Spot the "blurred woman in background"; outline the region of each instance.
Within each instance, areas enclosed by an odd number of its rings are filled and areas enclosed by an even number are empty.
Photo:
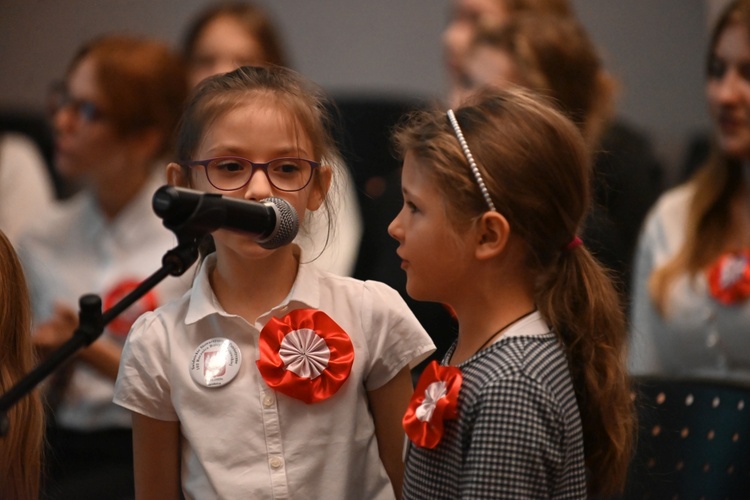
[[[69,65],[64,84],[58,88],[56,111],[53,118],[55,137],[55,167],[63,178],[75,180],[82,190],[20,236],[19,253],[29,279],[33,311],[33,342],[43,355],[52,352],[70,339],[78,324],[78,299],[86,293],[100,294],[106,311],[160,267],[163,255],[178,242],[150,208],[154,191],[166,182],[164,156],[171,151],[174,130],[188,89],[185,68],[180,57],[159,41],[116,35],[100,37],[83,45]],[[49,379],[47,398],[52,411],[48,433],[48,479],[43,496],[47,498],[121,498],[133,495],[132,446],[130,414],[112,403],[113,389],[123,343],[133,321],[142,313],[184,293],[189,284],[189,277],[164,281],[110,323],[96,341],[77,352],[73,360]]]
[[[750,383],[750,235],[750,0],[734,0],[718,19],[710,39],[706,69],[706,93],[709,112],[714,125],[714,141],[712,157],[688,181],[667,192],[661,197],[646,221],[639,242],[634,273],[630,368],[634,375],[691,376]]]

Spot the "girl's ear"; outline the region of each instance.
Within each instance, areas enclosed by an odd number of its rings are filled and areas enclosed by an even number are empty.
[[[489,211],[483,214],[478,224],[477,243],[475,253],[476,258],[480,260],[484,260],[493,258],[500,254],[506,247],[510,236],[510,226],[506,218],[498,212],[494,211]]]
[[[188,186],[187,180],[184,175],[182,167],[176,163],[172,162],[167,165],[166,170],[167,180],[168,184],[175,186]]]
[[[308,198],[307,210],[314,211],[320,207],[325,199],[332,181],[332,170],[330,166],[322,165],[317,170],[316,175],[312,182],[314,182],[309,199]]]

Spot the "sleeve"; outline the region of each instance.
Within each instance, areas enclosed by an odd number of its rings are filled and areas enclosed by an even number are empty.
[[[461,498],[471,499],[528,498],[551,498],[556,494],[555,488],[564,482],[566,467],[575,463],[566,456],[565,433],[561,409],[535,381],[522,375],[504,378],[486,386],[463,418],[472,426],[472,430],[459,487]]]
[[[399,294],[395,290],[384,284],[368,280],[365,285],[362,308],[362,326],[365,333],[370,354],[369,365],[366,374],[365,386],[368,391],[378,389],[388,382],[406,366],[412,368],[436,350],[434,343]]]
[[[171,388],[169,376],[170,359],[169,355],[168,332],[157,314],[150,312],[141,316],[134,324],[126,340],[122,354],[114,394],[114,403],[134,412],[159,420],[176,421],[178,417],[171,400]]]
[[[630,341],[628,357],[628,367],[631,375],[657,374],[664,371],[663,363],[660,357],[655,335],[661,330],[661,317],[654,305],[649,290],[649,280],[655,267],[655,258],[659,237],[661,221],[658,212],[654,212],[647,220],[637,246],[631,292],[630,329]]]
[[[0,227],[14,244],[27,225],[38,219],[53,206],[54,198],[53,187],[42,156],[32,141],[21,135],[12,134],[4,137],[0,142]]]

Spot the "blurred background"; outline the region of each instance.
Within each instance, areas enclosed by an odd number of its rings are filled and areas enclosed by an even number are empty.
[[[293,67],[335,94],[403,95],[429,99],[444,96],[446,80],[441,58],[441,33],[448,17],[450,0],[255,0],[270,12],[282,31]],[[620,80],[619,115],[647,132],[666,169],[665,179],[669,185],[684,158],[689,140],[708,125],[703,88],[704,53],[710,19],[725,0],[572,0],[577,13],[599,47],[608,68]],[[66,65],[81,42],[102,32],[119,31],[156,36],[178,46],[188,21],[209,1],[201,0],[0,0],[0,110],[43,112],[48,84],[62,76]]]

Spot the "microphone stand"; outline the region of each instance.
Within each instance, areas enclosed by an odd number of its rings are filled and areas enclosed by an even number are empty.
[[[180,276],[198,259],[198,246],[201,239],[221,226],[221,221],[216,218],[216,211],[199,205],[189,216],[179,221],[164,220],[163,224],[177,235],[178,245],[163,256],[161,268],[143,281],[138,286],[109,309],[102,314],[102,300],[97,294],[86,294],[79,298],[79,324],[72,337],[62,345],[0,397],[0,437],[6,435],[9,429],[7,411],[82,347],[90,345],[102,334],[105,326],[169,275]]]

